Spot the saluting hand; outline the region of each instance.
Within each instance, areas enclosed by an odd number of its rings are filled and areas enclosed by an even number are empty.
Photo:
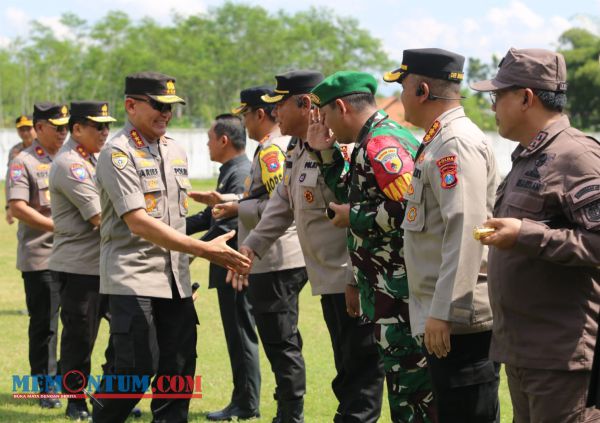
[[[329,202],[329,208],[335,212],[335,216],[331,221],[335,226],[341,228],[345,228],[350,226],[350,204],[337,204],[333,202]]]
[[[485,245],[490,245],[502,249],[510,249],[514,247],[517,241],[522,224],[522,220],[513,218],[492,218],[484,222],[483,226],[495,228],[494,232],[480,239],[480,242]]]
[[[245,274],[249,272],[252,260],[229,247],[226,243],[228,240],[235,236],[235,230],[233,230],[212,240],[204,243],[205,248],[202,254],[202,257],[216,264],[241,274]]]
[[[221,194],[215,191],[191,191],[187,193],[194,201],[198,202],[203,203],[209,206],[213,206],[223,202],[223,198]]]
[[[213,218],[218,219],[224,219],[234,217],[238,215],[238,202],[228,202],[224,203],[213,205],[212,214]]]
[[[313,150],[320,151],[330,149],[336,140],[336,137],[331,132],[324,122],[324,117],[321,117],[319,109],[311,109],[309,113],[309,122],[306,141]]]
[[[238,291],[242,291],[249,284],[248,277],[248,272],[241,274],[235,271],[229,270],[226,277],[226,283],[231,283],[233,289]],[[255,255],[254,251],[243,245],[239,247],[239,252],[250,260],[251,265],[254,259]]]
[[[446,321],[430,317],[429,317],[426,322],[425,326],[424,341],[428,353],[434,355],[438,358],[446,357],[451,348],[450,337],[450,323]]]

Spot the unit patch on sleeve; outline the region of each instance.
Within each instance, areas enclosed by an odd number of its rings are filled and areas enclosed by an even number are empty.
[[[121,152],[113,152],[111,156],[111,159],[114,166],[119,170],[121,170],[125,168],[128,163],[128,157],[125,153]]]
[[[76,180],[80,181],[84,181],[87,177],[87,173],[84,166],[82,164],[78,163],[72,163],[70,167],[70,171],[72,175]]]
[[[441,158],[435,162],[438,167],[440,172],[441,180],[441,187],[444,189],[449,189],[453,188],[457,185],[458,181],[457,172],[457,157],[453,155]]]
[[[23,170],[24,168],[22,164],[12,164],[10,167],[10,173],[9,171],[11,181],[15,182],[19,180],[23,174]]]

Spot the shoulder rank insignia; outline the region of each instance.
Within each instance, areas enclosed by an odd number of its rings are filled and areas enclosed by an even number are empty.
[[[117,151],[112,153],[111,158],[113,165],[119,170],[120,170],[124,169],[128,162],[128,157],[125,153]]]
[[[131,138],[134,142],[135,146],[138,148],[142,148],[146,147],[146,144],[137,131],[135,129],[130,131]]]
[[[40,157],[44,157],[45,155],[45,153],[43,149],[39,146],[38,145],[35,149],[35,151],[39,158]]]
[[[430,142],[437,134],[440,130],[441,126],[440,122],[436,120],[429,129],[423,139],[423,142],[426,143]]]
[[[528,144],[527,150],[531,151],[538,147],[547,137],[548,133],[544,131],[540,131],[535,137],[529,145]]]
[[[87,160],[89,158],[89,154],[88,153],[84,148],[83,146],[79,145],[77,145],[76,150],[81,156],[82,157]]]
[[[457,185],[458,181],[457,174],[457,157],[453,155],[444,157],[436,161],[436,165],[437,165],[440,171],[441,181],[441,187],[444,189],[449,189],[453,188]]]
[[[78,180],[79,181],[83,181],[87,178],[87,173],[84,166],[82,164],[78,163],[72,163],[70,167],[70,171],[74,178]]]

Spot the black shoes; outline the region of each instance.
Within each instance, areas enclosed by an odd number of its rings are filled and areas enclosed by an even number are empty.
[[[46,408],[51,409],[60,408],[62,405],[59,399],[57,398],[40,398],[39,401],[39,406],[42,408]]]
[[[261,417],[259,411],[253,411],[241,408],[234,404],[230,404],[223,409],[218,411],[208,413],[206,417],[208,421],[231,421],[235,417],[239,420],[244,420]]]
[[[71,401],[67,404],[66,415],[67,419],[77,421],[82,421],[87,422],[90,416],[85,400],[81,401]]]

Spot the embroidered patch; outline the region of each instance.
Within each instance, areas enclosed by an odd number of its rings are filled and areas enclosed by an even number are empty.
[[[406,217],[409,222],[411,222],[415,221],[417,214],[417,210],[415,207],[411,207],[407,212]]]
[[[149,153],[143,150],[135,150],[133,153],[135,157],[142,158],[150,158],[151,156]]]
[[[125,168],[128,163],[128,157],[125,153],[119,152],[113,152],[111,156],[111,159],[114,166],[119,170],[121,170]]]
[[[314,196],[312,192],[308,190],[307,189],[304,193],[305,200],[309,203],[312,203],[314,200]]]
[[[281,165],[279,161],[279,152],[277,151],[271,151],[261,156],[261,160],[265,163],[267,170],[271,173],[275,172],[279,169]]]
[[[398,147],[386,147],[381,150],[375,155],[374,159],[381,164],[386,172],[390,174],[397,174],[401,171],[403,163],[398,154]]]
[[[159,182],[158,178],[148,178],[147,180],[146,178],[146,183],[147,189],[157,189],[159,186]]]
[[[178,158],[180,159],[174,159],[171,161],[171,165],[174,166],[187,166],[187,164],[186,160],[182,159]]]
[[[594,191],[600,191],[600,185],[595,184],[597,185],[590,185],[583,188],[577,192],[574,196],[576,199],[580,199],[584,195]]]
[[[147,146],[136,130],[132,130],[130,133],[131,137],[134,142],[135,146],[138,148],[143,148]]]
[[[44,164],[44,163],[36,166],[36,171],[41,172],[45,172],[49,171],[50,167],[50,164]]]
[[[585,207],[584,212],[588,220],[592,222],[600,222],[600,200],[598,200]]]
[[[423,142],[426,143],[430,142],[437,134],[440,130],[441,126],[440,122],[436,120],[429,129],[423,139]]]
[[[72,163],[70,167],[70,171],[74,178],[80,181],[84,181],[87,177],[87,173],[83,165],[82,165],[78,163]]]
[[[41,147],[37,146],[35,149],[36,154],[40,157],[44,157],[45,154],[43,149]]]
[[[436,161],[436,165],[437,165],[440,171],[441,179],[441,187],[444,189],[449,189],[453,188],[457,185],[458,181],[457,174],[457,165],[456,156],[453,155],[444,157]]]
[[[145,211],[149,213],[155,210],[157,203],[155,196],[152,194],[146,194],[144,195],[145,203]]]
[[[299,177],[299,182],[304,182],[304,181],[306,177],[306,173],[302,173]]]
[[[22,164],[12,164],[10,167],[10,177],[11,181],[15,182],[19,180],[23,174],[23,170],[24,168]]]

